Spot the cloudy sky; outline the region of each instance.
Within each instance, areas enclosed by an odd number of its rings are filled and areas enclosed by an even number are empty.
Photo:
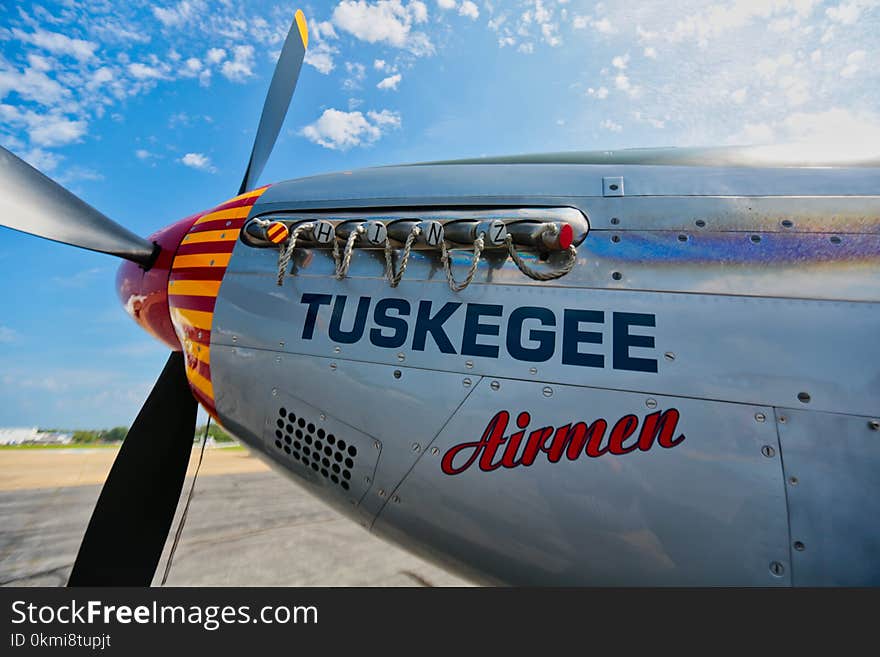
[[[524,152],[648,146],[802,142],[825,152],[878,153],[880,139],[880,0],[755,0],[607,2],[572,0],[314,0],[300,5],[270,0],[6,1],[0,5],[0,142],[119,222],[145,235],[168,223],[234,195],[240,181],[274,63],[297,5],[304,9],[310,26],[310,48],[287,121],[261,181],[266,182],[326,171],[400,162]],[[137,329],[116,302],[113,280],[117,263],[110,258],[56,245],[0,228],[0,276],[4,280],[0,320],[0,426],[93,427],[130,423],[168,354]]]

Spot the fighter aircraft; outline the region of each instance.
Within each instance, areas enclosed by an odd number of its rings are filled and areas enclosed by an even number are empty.
[[[274,74],[238,195],[141,239],[6,151],[0,152],[0,221],[9,228],[123,258],[117,281],[121,303],[136,322],[171,349],[169,360],[126,438],[101,493],[70,578],[70,585],[150,585],[177,506],[193,441],[197,403],[252,450],[348,517],[394,543],[480,582],[524,585],[880,585],[880,159],[824,164],[820,152],[794,162],[766,149],[678,149],[550,154],[385,167],[257,185],[291,100],[309,38],[305,18],[297,11]]]

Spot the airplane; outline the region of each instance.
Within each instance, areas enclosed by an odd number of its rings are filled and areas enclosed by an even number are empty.
[[[830,162],[811,152],[794,161],[768,148],[658,149],[540,154],[369,168],[257,186],[293,94],[308,41],[307,21],[298,10],[278,60],[240,190],[230,199],[141,239],[4,149],[0,153],[0,223],[12,229],[122,258],[116,282],[123,307],[140,326],[169,347],[172,353],[120,449],[87,527],[69,585],[150,585],[181,494],[199,404],[249,448],[309,492],[379,536],[477,582],[508,585],[691,586],[880,585],[880,168],[880,158]]]

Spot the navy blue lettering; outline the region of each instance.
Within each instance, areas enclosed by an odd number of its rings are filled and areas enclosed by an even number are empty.
[[[556,319],[554,313],[546,308],[525,306],[517,308],[512,312],[508,321],[506,345],[508,352],[514,359],[530,362],[543,362],[548,360],[553,356],[555,344],[555,332],[546,330],[530,329],[528,338],[539,346],[527,348],[522,343],[523,322],[527,319],[536,319],[540,321],[542,326],[556,326]]]
[[[485,345],[477,342],[477,336],[481,335],[492,336],[499,336],[501,326],[493,324],[480,324],[480,316],[501,317],[504,308],[499,305],[468,303],[466,309],[466,314],[462,341],[461,354],[482,357],[497,358],[499,353],[499,347],[495,345]]]
[[[329,305],[332,299],[331,295],[326,294],[304,293],[301,298],[301,303],[308,304],[308,308],[303,328],[302,339],[310,341],[313,337],[316,320],[321,305]]]
[[[424,351],[425,347],[427,334],[430,333],[441,352],[448,354],[455,354],[456,352],[448,337],[443,329],[444,322],[457,310],[461,303],[457,302],[447,302],[432,318],[430,314],[432,303],[429,299],[420,301],[413,337],[412,349],[416,351]]]
[[[562,360],[563,364],[584,366],[600,368],[604,367],[604,356],[600,354],[588,354],[580,353],[579,348],[580,343],[597,344],[602,344],[602,336],[601,332],[582,331],[579,326],[580,322],[584,322],[600,324],[604,322],[604,311],[564,309]]]
[[[341,322],[347,298],[345,295],[337,295],[334,304],[329,326],[328,334],[331,341],[343,344],[352,344],[357,342],[362,338],[364,331],[368,312],[371,300],[370,297],[360,297],[357,308],[355,318],[352,329],[348,331],[341,330]]]
[[[408,322],[399,316],[409,316],[411,309],[409,302],[403,299],[380,299],[375,308],[373,320],[377,326],[394,330],[393,334],[389,336],[383,335],[381,328],[371,328],[370,333],[370,342],[377,347],[392,348],[398,348],[405,343],[408,332]],[[387,315],[388,310],[396,310],[399,317],[391,317]]]
[[[613,368],[632,371],[657,373],[658,368],[656,359],[630,357],[629,352],[629,347],[639,347],[654,348],[655,341],[653,336],[643,335],[633,335],[629,333],[629,326],[636,326],[655,327],[655,316],[650,314],[613,312]]]

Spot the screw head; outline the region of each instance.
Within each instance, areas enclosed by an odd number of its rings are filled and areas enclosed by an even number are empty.
[[[371,478],[369,477],[365,477],[364,480],[367,485],[371,484]]]
[[[799,483],[798,477],[792,476],[788,479],[790,485],[795,486]]]
[[[279,344],[282,349],[285,345],[285,342],[283,341],[279,341]]]
[[[761,423],[765,422],[766,418],[765,414],[760,412],[757,412],[754,417],[757,422]]]
[[[401,362],[405,361],[405,354],[401,352],[397,354],[397,359],[400,363]]]
[[[378,441],[374,441],[373,444],[374,449],[379,450],[380,450],[380,444]]]
[[[333,361],[330,365],[330,369],[334,372],[337,368],[337,364],[334,362]]]
[[[785,416],[779,416],[778,421],[780,423],[786,423],[787,421],[787,417]]]
[[[232,341],[233,343],[237,343],[237,336],[232,336]]]
[[[472,384],[472,382],[470,378],[464,378],[463,381],[463,386],[466,387],[470,387]]]
[[[412,446],[412,451],[415,452],[419,452],[420,450],[421,449],[419,444],[417,443],[413,443]]]
[[[276,356],[275,361],[276,363],[280,363],[281,362],[281,358],[280,356]]]
[[[770,563],[769,567],[771,574],[777,577],[782,577],[785,571],[783,564],[777,561],[774,561]]]
[[[272,388],[271,394],[273,395],[271,396],[277,396],[277,388]]]
[[[471,369],[473,368],[473,361],[468,360],[465,364],[466,368]]]
[[[805,545],[803,542],[799,541],[795,541],[793,544],[794,549],[797,551],[804,551],[805,549]]]
[[[528,370],[531,375],[535,375],[539,372],[538,371],[536,367],[532,367]]]
[[[334,353],[338,353],[337,354],[341,352],[341,348],[339,346],[335,346],[334,349]]]
[[[497,381],[492,381],[490,384],[490,388],[494,391],[498,391],[500,388],[500,383]]]
[[[874,419],[872,419],[868,421],[868,425],[869,429],[873,431],[877,431],[880,430],[880,420]]]
[[[400,379],[402,375],[401,371],[399,370],[394,370],[393,375],[394,378],[396,379]]]
[[[392,502],[395,503],[399,503],[400,501],[400,499],[398,495],[394,495],[392,498]]]
[[[552,396],[553,394],[553,389],[549,386],[545,386],[542,391],[543,395],[548,398]]]
[[[774,457],[776,453],[775,449],[769,445],[765,445],[761,448],[761,452],[765,457],[770,458]]]
[[[325,421],[326,419],[326,415],[323,413],[321,413],[320,416],[319,415],[321,421]]]
[[[652,398],[648,398],[645,403],[647,408],[652,409],[656,408],[657,406],[657,402],[656,400]]]
[[[671,362],[675,360],[676,356],[673,352],[667,352],[663,355],[666,360]]]
[[[430,451],[431,455],[432,455],[436,456],[439,452],[439,450],[437,447],[433,447]]]
[[[378,495],[383,498],[385,497],[385,490],[383,489],[379,489],[378,491]]]

